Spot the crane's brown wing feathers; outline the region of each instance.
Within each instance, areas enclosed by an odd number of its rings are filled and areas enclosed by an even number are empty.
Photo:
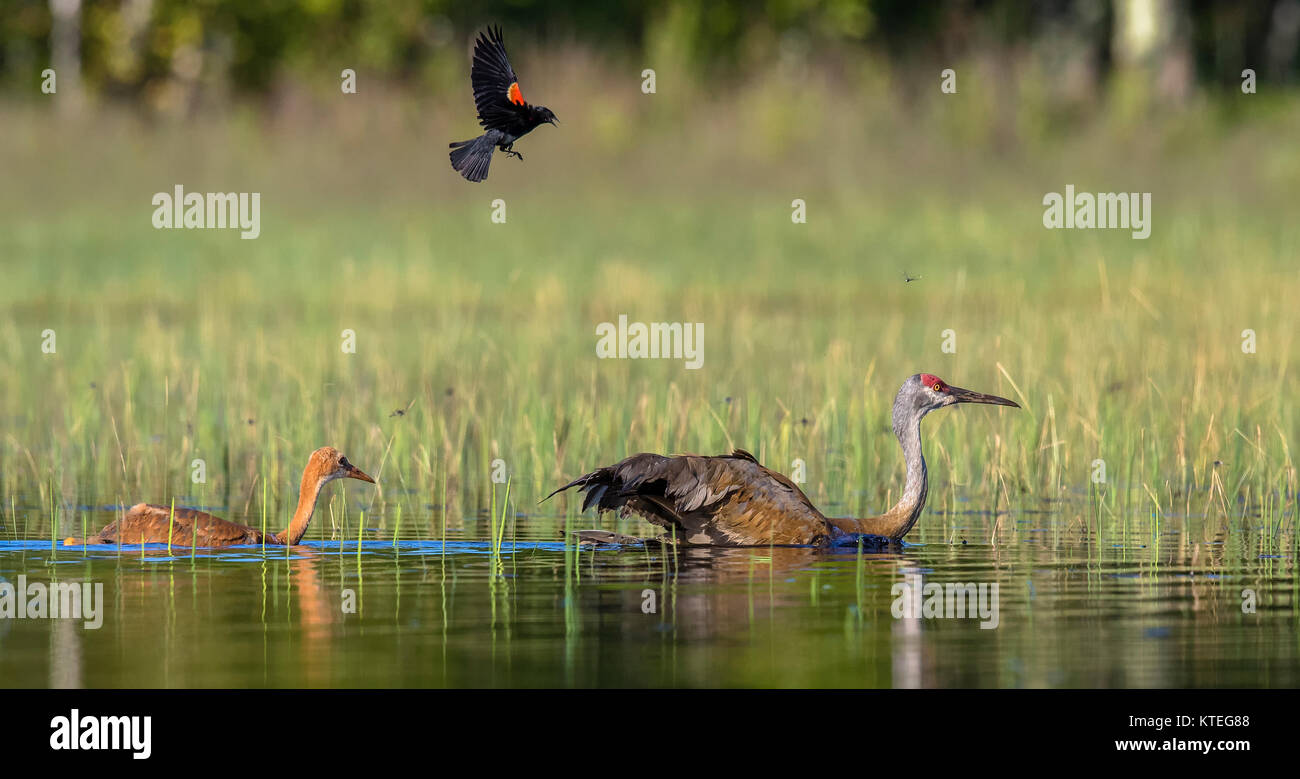
[[[749,453],[738,449],[730,455],[720,456],[636,454],[618,463],[595,470],[555,491],[552,495],[576,486],[584,493],[583,511],[594,505],[601,512],[613,510],[638,515],[669,530],[688,543],[719,545],[822,544],[831,533],[829,524],[798,487],[782,475],[765,468]]]
[[[171,507],[142,503],[132,507],[121,520],[108,524],[98,536],[98,543],[140,544],[145,543],[170,543],[176,546],[190,546],[192,542],[199,546],[224,546],[259,542],[261,533],[253,528],[228,521],[195,509],[177,508],[173,517]]]
[[[476,42],[471,71],[471,81],[480,124],[486,129],[503,129],[516,119],[519,111],[525,104],[518,82],[518,78],[509,62],[504,46],[501,30],[495,26],[480,34]]]

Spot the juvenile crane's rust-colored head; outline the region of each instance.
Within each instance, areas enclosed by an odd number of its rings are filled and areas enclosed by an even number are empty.
[[[376,483],[374,479],[350,463],[344,455],[333,447],[325,446],[314,451],[310,457],[306,472],[312,475],[322,484],[340,478],[352,478],[371,483]]]
[[[351,478],[375,484],[374,479],[350,463],[345,456],[333,447],[325,446],[313,452],[303,473],[298,506],[288,528],[275,536],[277,542],[293,545],[298,543],[306,532],[311,520],[320,491],[328,482],[342,478]]]

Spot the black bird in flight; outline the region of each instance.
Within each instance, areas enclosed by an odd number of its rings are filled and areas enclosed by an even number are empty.
[[[471,72],[472,87],[480,124],[487,131],[473,140],[450,143],[450,158],[452,167],[468,180],[478,182],[487,178],[492,152],[498,148],[508,155],[522,159],[522,155],[512,149],[514,141],[544,123],[557,124],[556,116],[547,107],[529,105],[523,98],[516,75],[508,60],[500,29],[494,27],[477,37]]]

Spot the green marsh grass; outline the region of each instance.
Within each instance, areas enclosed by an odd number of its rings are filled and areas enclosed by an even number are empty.
[[[798,96],[807,126],[759,125],[753,140],[725,149],[716,127],[618,124],[618,139],[596,138],[582,120],[529,140],[528,162],[498,159],[487,190],[457,180],[427,138],[456,135],[435,110],[417,133],[382,109],[342,140],[327,122],[254,125],[238,117],[183,131],[108,115],[103,147],[75,143],[87,131],[32,109],[10,108],[0,128],[0,167],[41,187],[0,193],[0,250],[7,282],[0,294],[1,445],[13,532],[56,537],[64,507],[195,500],[185,466],[197,456],[215,464],[211,494],[230,518],[282,516],[294,506],[303,457],[321,444],[338,445],[358,466],[382,468],[384,489],[343,497],[341,516],[362,509],[398,534],[449,538],[488,508],[487,538],[499,552],[506,514],[496,517],[489,461],[507,460],[517,501],[529,507],[564,480],[639,451],[712,453],[740,445],[787,474],[796,457],[807,462],[806,492],[829,514],[870,515],[897,499],[903,472],[887,416],[898,383],[918,370],[1019,400],[1025,409],[945,409],[924,422],[933,503],[909,539],[946,544],[959,532],[981,543],[1020,532],[1003,514],[1043,506],[1110,540],[1154,505],[1167,523],[1189,513],[1295,540],[1297,477],[1289,443],[1295,436],[1300,230],[1287,209],[1300,178],[1300,151],[1262,138],[1295,137],[1300,109],[1290,98],[1236,126],[1153,117],[1137,130],[1099,121],[1061,139],[1024,135],[999,157],[952,134],[970,103],[878,117],[888,97],[865,91],[835,114],[832,90],[814,86]],[[253,242],[226,231],[156,231],[149,225],[151,195],[182,182],[188,190],[261,191],[263,234]],[[1069,182],[1082,191],[1153,191],[1155,223],[1145,242],[1118,231],[1045,231],[1040,198]],[[704,368],[687,371],[680,360],[596,360],[595,326],[623,314],[633,321],[704,322]],[[871,137],[827,161],[804,146],[831,114],[859,118]],[[559,537],[598,522],[566,495],[531,509],[533,525]],[[745,98],[772,107],[791,94],[780,81]],[[1106,461],[1109,481],[1090,498],[1090,462]],[[488,205],[498,194],[508,200],[508,224],[491,224]],[[790,223],[791,198],[809,200],[808,224]],[[42,329],[58,332],[57,353],[40,352]],[[957,353],[940,352],[943,329],[957,331]],[[1257,331],[1258,353],[1241,352],[1244,329]],[[357,333],[356,354],[340,351],[342,330]],[[657,532],[628,520],[622,532]],[[319,522],[307,538],[329,535]]]

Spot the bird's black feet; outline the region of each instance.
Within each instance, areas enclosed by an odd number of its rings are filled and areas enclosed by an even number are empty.
[[[522,162],[523,156],[519,152],[511,150],[505,150],[505,154],[509,157],[519,158]]]

